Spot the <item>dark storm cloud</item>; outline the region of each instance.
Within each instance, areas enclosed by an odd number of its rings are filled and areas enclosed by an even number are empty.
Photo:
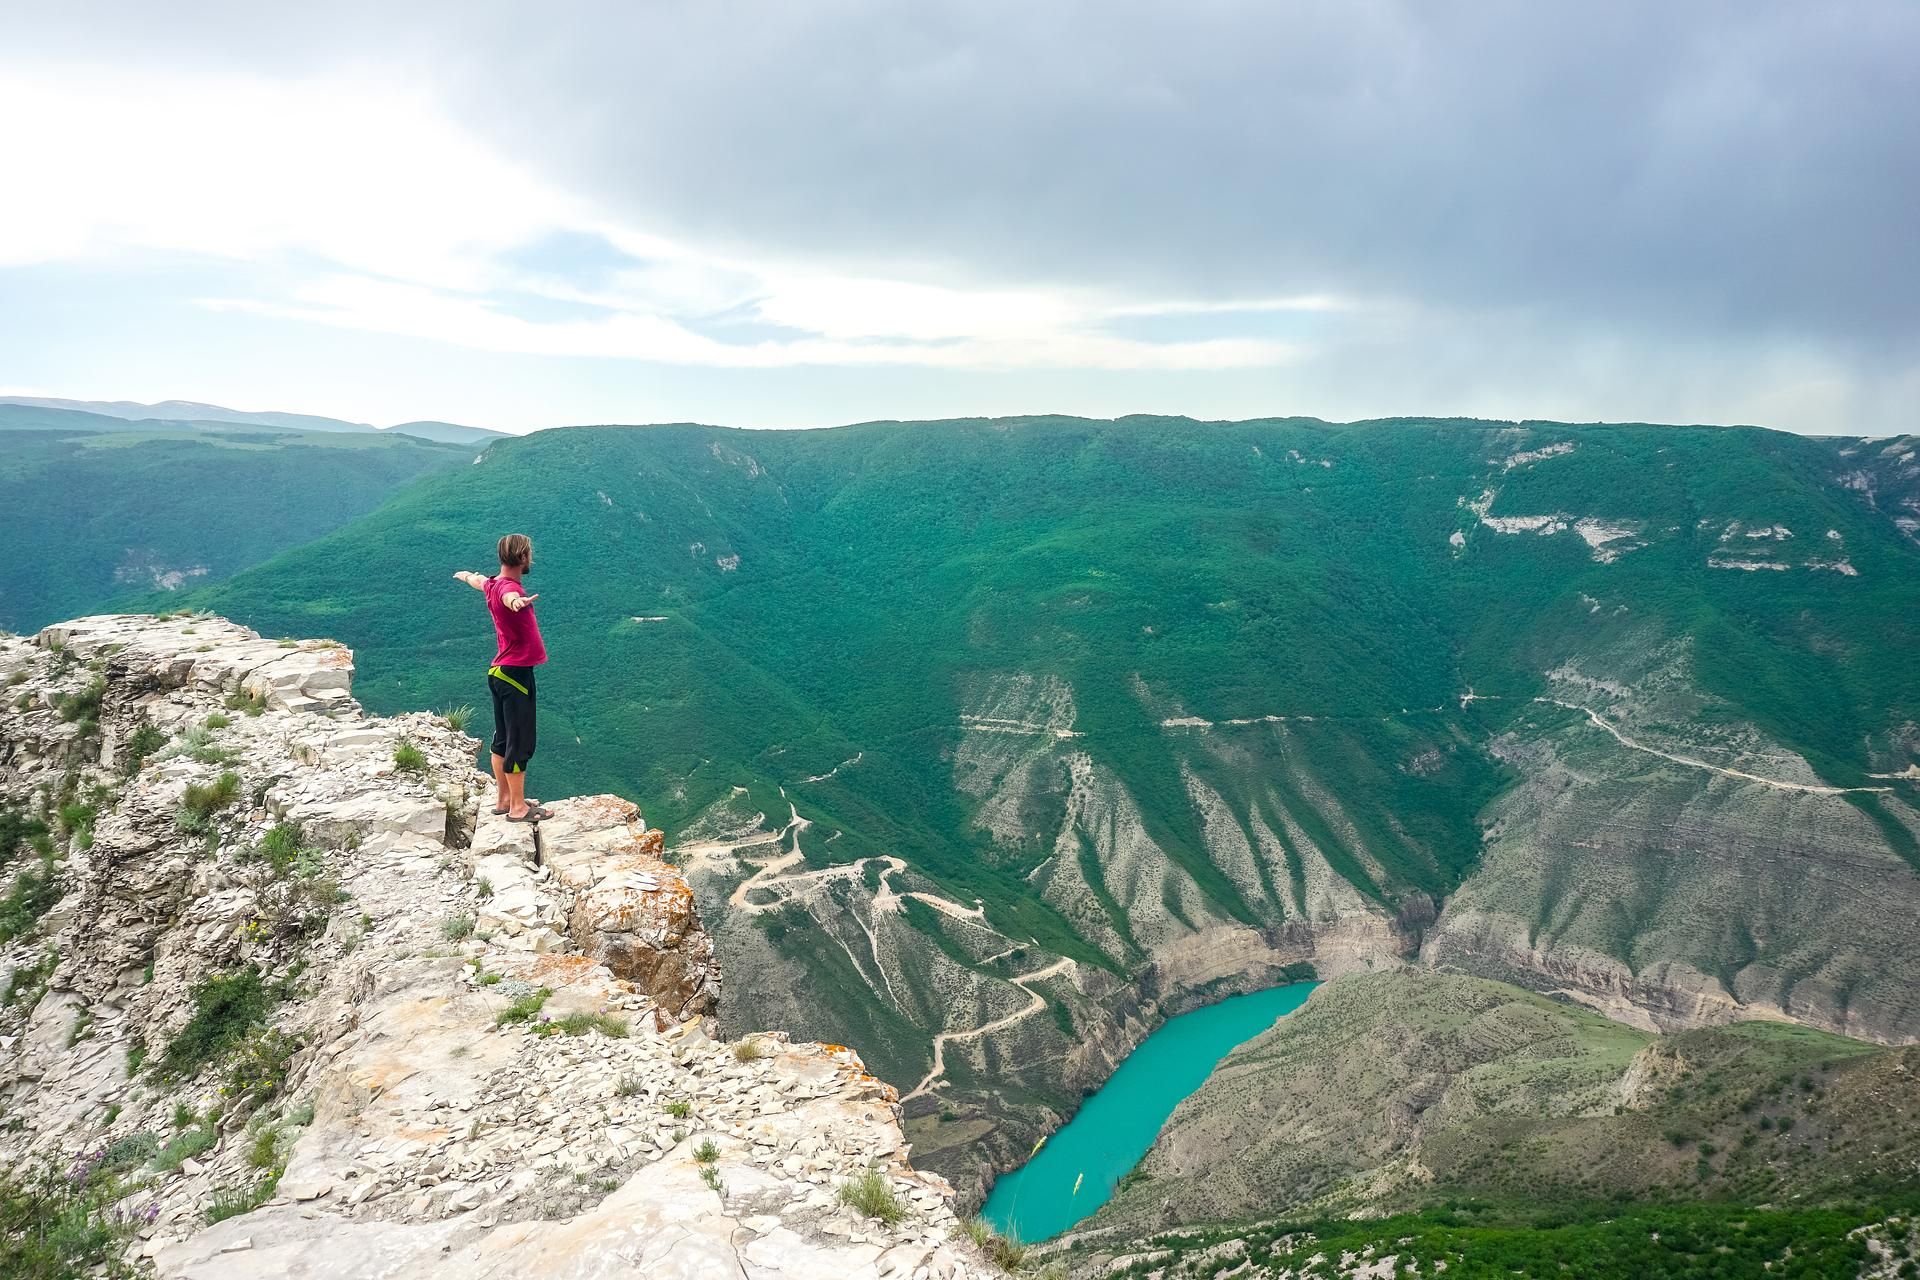
[[[641,226],[716,245],[962,284],[1063,283],[1198,300],[1327,293],[1430,310],[1594,327],[1633,340],[1806,340],[1856,363],[1911,368],[1920,307],[1913,224],[1920,194],[1920,6],[1905,0],[1798,3],[1294,2],[1197,0],[1176,4],[1007,2],[621,3],[559,5],[53,7],[15,11],[8,37],[46,53],[296,74],[351,64],[428,88],[501,148]]]
[[[523,147],[550,143],[572,175],[689,229],[906,259],[940,256],[968,272],[1135,283],[1150,290],[1225,295],[1355,292],[1461,305],[1543,305],[1723,324],[1908,331],[1920,315],[1911,238],[1920,196],[1920,5],[1186,4],[1153,7],[969,3],[941,13],[926,6],[789,7],[761,24],[738,23],[730,6],[703,6],[672,27],[633,23],[624,39],[555,44],[548,53],[582,92],[526,119]]]

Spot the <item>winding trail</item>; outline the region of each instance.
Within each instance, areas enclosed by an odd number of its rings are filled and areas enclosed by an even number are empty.
[[[1837,795],[1853,793],[1887,793],[1894,789],[1887,787],[1844,787],[1786,782],[1714,764],[1694,758],[1677,755],[1645,745],[1631,738],[1592,709],[1582,705],[1545,697],[1535,697],[1533,701],[1583,712],[1591,723],[1607,732],[1623,746],[1676,763],[1722,775],[1783,790],[1813,795]]]
[[[947,1042],[977,1039],[993,1033],[1033,1015],[1046,1007],[1046,999],[1027,985],[1074,967],[1076,962],[1070,958],[1061,958],[1052,964],[1027,974],[1008,980],[1028,993],[1032,1002],[1021,1010],[968,1031],[936,1033],[933,1041],[934,1059],[931,1071],[912,1091],[901,1098],[902,1103],[930,1093],[935,1081],[944,1074],[944,1050]]]
[[[806,873],[790,877],[780,877],[777,873],[805,861],[800,846],[800,836],[812,823],[798,814],[797,809],[790,800],[790,821],[778,834],[777,838],[790,841],[788,852],[761,865],[753,874],[739,884],[729,898],[729,906],[753,914],[769,909],[773,904],[758,907],[748,902],[745,897],[751,889],[792,880],[801,880],[813,878],[821,873]]]
[[[804,780],[808,783],[816,783],[828,780],[835,776],[842,770],[858,765],[864,757],[864,751],[858,751],[855,756],[842,762],[824,774],[810,776]]]
[[[901,897],[915,898],[953,919],[967,921],[995,933],[985,922],[984,909],[977,903],[972,909],[930,893],[912,890],[903,895],[895,894],[887,877],[907,869],[905,861],[891,855],[802,872],[791,870],[805,862],[799,838],[811,825],[789,800],[790,820],[775,837],[787,845],[786,851],[760,865],[751,875],[737,884],[728,899],[729,908],[750,915],[760,914],[807,896],[833,882],[861,878],[869,861],[882,863],[881,885],[870,906],[875,914],[895,910]],[[868,938],[868,953],[879,982],[875,986],[876,994],[884,993],[898,1011],[906,1011],[881,956],[876,928],[853,912],[853,923]],[[687,849],[698,854],[727,854],[739,847],[713,841]],[[775,893],[771,901],[756,903],[748,899],[755,890],[774,890],[785,887],[786,891]],[[857,972],[864,966],[844,941],[838,938]]]

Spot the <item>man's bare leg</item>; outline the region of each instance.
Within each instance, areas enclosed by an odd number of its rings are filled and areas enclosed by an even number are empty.
[[[505,810],[509,808],[511,798],[509,790],[508,777],[504,758],[497,754],[492,754],[491,761],[493,774],[497,784],[497,794],[496,809]]]

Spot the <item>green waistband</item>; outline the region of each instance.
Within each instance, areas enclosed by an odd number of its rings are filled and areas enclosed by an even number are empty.
[[[488,674],[493,677],[497,677],[524,694],[531,693],[526,687],[505,672],[501,666],[496,665],[490,668]]]

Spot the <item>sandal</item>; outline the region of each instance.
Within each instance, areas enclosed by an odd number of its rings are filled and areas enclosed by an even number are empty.
[[[536,804],[530,804],[526,814],[517,818],[509,814],[506,820],[516,823],[536,822],[553,817],[552,812]]]
[[[506,816],[510,811],[508,806],[494,807],[491,812],[496,816]],[[541,802],[530,798],[527,802],[530,808],[540,806]]]

